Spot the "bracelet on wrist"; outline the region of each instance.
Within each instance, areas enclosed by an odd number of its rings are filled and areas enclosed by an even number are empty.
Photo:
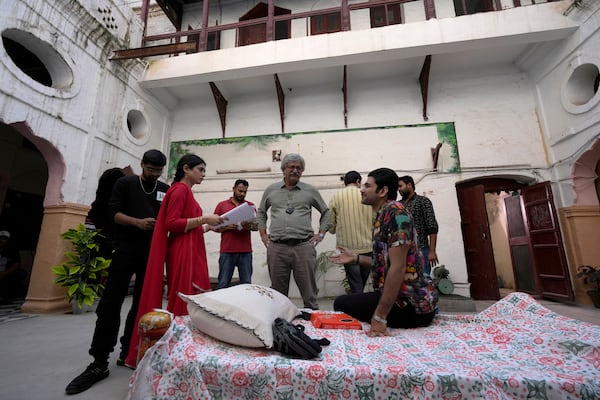
[[[387,320],[378,316],[375,314],[373,314],[372,319],[376,321],[385,325],[387,325]]]
[[[201,216],[197,218],[199,225],[202,225],[203,223],[203,216],[202,218]]]

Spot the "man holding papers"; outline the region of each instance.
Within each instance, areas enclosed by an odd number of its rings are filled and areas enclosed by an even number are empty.
[[[257,225],[255,219],[255,208],[254,204],[245,200],[249,184],[246,180],[238,179],[234,184],[232,197],[219,203],[216,207],[214,213],[218,215],[222,215],[229,213],[229,217],[226,223],[213,229],[221,234],[218,283],[217,289],[225,288],[230,286],[234,269],[237,265],[240,283],[251,283],[252,269],[252,250],[250,233],[257,230]],[[252,217],[249,219],[243,219],[244,214]],[[242,216],[240,222],[237,222],[237,215]]]

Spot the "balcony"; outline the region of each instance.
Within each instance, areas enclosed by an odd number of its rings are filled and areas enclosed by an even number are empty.
[[[286,2],[300,7],[297,11],[274,6],[274,1],[262,3],[240,15],[229,15],[218,25],[208,26],[211,11],[207,0],[200,6],[188,0],[188,8],[172,11],[168,19],[180,28],[188,21],[202,21],[200,29],[192,28],[169,33],[144,35],[142,48],[118,50],[112,60],[128,58],[146,58],[150,63],[140,84],[170,107],[175,107],[178,102],[232,96],[276,90],[281,104],[284,88],[336,85],[346,91],[347,79],[359,80],[411,77],[421,82],[425,110],[427,85],[430,74],[443,77],[446,71],[464,69],[475,70],[496,65],[513,64],[538,45],[567,38],[577,28],[576,24],[563,14],[570,5],[571,1],[552,1],[526,0],[409,0],[399,1],[381,0],[351,3],[341,0],[339,7],[305,11],[302,7],[303,1]],[[173,6],[166,0],[159,0],[161,7],[172,10]],[[142,7],[142,18],[146,20],[147,11]]]

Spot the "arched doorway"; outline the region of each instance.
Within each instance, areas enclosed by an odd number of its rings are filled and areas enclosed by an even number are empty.
[[[29,287],[27,291],[28,299],[31,295],[31,287],[38,288],[36,298],[56,297],[62,300],[62,296],[53,293],[61,290],[54,285],[52,278],[45,269],[41,275],[36,273],[35,267],[39,260],[46,260],[50,263],[54,263],[56,258],[56,235],[44,236],[43,226],[47,218],[46,212],[49,207],[63,204],[61,191],[65,172],[65,167],[62,155],[50,142],[34,134],[26,122],[19,122],[8,124],[0,122],[0,228],[14,231],[14,239],[20,251],[22,266],[28,273]],[[41,242],[47,242],[44,251],[39,251]]]
[[[475,299],[496,300],[500,298],[500,287],[526,292],[534,295],[563,300],[573,300],[573,294],[557,216],[552,197],[552,193],[548,182],[531,185],[533,178],[517,176],[518,177],[487,177],[461,182],[456,185],[460,214],[468,277],[471,284],[471,296]]]
[[[24,297],[29,281],[43,217],[43,207],[48,177],[48,168],[43,156],[38,149],[31,141],[12,126],[0,123],[0,230],[6,230],[10,232],[11,245],[18,249],[21,261],[21,269],[25,271],[23,286],[25,290],[20,289],[12,297]]]

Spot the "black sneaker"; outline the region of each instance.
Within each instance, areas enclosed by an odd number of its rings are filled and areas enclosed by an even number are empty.
[[[79,393],[84,391],[90,388],[94,384],[100,381],[105,378],[109,375],[109,371],[107,366],[103,366],[93,362],[85,369],[85,371],[78,376],[69,383],[65,390],[66,394],[70,395]]]

